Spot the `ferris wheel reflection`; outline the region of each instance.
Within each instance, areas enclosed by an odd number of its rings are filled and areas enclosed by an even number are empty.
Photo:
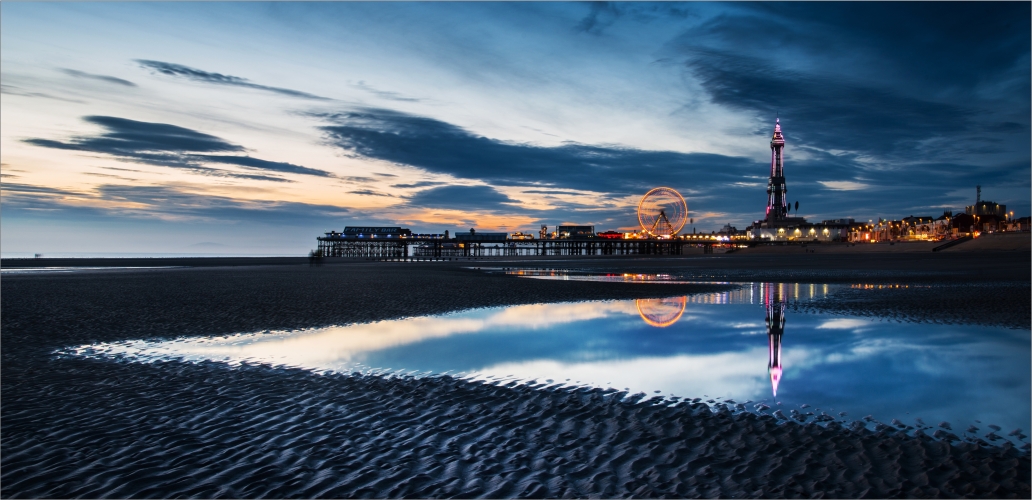
[[[678,297],[673,297],[654,299],[636,299],[635,303],[639,314],[644,321],[651,326],[655,327],[664,328],[675,324],[683,315],[687,302],[687,296],[682,296]]]

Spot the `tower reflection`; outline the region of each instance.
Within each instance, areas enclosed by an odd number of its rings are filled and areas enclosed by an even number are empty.
[[[649,325],[662,328],[672,325],[680,319],[685,309],[687,301],[686,296],[655,299],[636,299],[635,304],[641,318]]]
[[[769,350],[768,369],[775,398],[782,374],[781,349],[781,341],[784,329],[785,321],[784,315],[786,306],[785,297],[781,290],[782,284],[765,283],[763,293],[766,310],[766,325],[768,334]]]

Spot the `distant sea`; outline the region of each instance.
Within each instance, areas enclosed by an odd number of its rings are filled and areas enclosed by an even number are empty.
[[[256,253],[250,254],[227,252],[184,252],[150,253],[110,252],[55,252],[42,254],[42,258],[169,258],[174,257],[178,258],[189,257],[292,257],[307,256],[307,253],[290,253],[286,252],[276,253]],[[0,258],[6,259],[21,258],[34,258],[36,254],[29,252],[0,252]]]

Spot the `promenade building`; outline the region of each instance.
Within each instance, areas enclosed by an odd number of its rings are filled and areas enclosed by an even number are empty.
[[[972,215],[979,217],[994,216],[1000,220],[1006,220],[1008,215],[1006,205],[997,204],[991,201],[981,201],[981,186],[976,186],[976,202],[974,205],[965,207],[965,214]]]

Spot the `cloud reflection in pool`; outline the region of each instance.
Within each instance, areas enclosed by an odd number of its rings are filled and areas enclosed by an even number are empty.
[[[186,338],[163,342],[136,341],[77,347],[71,353],[93,356],[121,355],[140,361],[175,358],[233,362],[248,361],[332,371],[390,369],[408,372],[452,373],[574,383],[666,395],[774,402],[772,383],[777,383],[776,401],[788,406],[806,403],[834,415],[845,410],[853,419],[869,414],[886,423],[894,417],[911,424],[916,416],[934,424],[944,420],[962,428],[975,419],[1011,428],[1026,427],[1030,417],[1030,340],[1028,332],[976,326],[903,324],[864,318],[791,313],[788,303],[829,293],[825,285],[752,284],[732,292],[653,300],[540,304],[471,310],[449,314],[293,332],[269,332],[210,338]]]

